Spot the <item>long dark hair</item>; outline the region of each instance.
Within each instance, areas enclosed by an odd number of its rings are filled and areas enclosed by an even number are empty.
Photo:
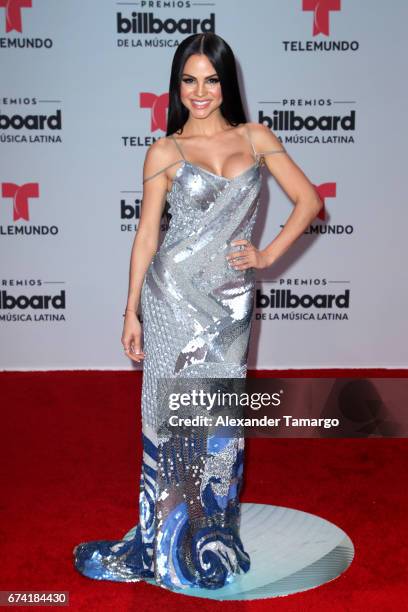
[[[232,50],[228,43],[215,33],[209,33],[195,34],[187,37],[179,44],[173,57],[169,88],[169,101],[166,136],[181,130],[188,118],[189,110],[181,103],[180,93],[181,78],[184,70],[184,66],[189,57],[194,54],[205,54],[219,76],[223,100],[220,107],[220,112],[230,125],[234,126],[247,121],[242,102],[237,74],[235,58]]]

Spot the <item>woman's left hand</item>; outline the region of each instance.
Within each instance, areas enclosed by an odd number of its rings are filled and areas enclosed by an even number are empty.
[[[262,250],[259,250],[246,239],[242,239],[240,240],[235,240],[231,242],[231,246],[244,245],[243,249],[229,253],[226,257],[232,267],[237,270],[243,270],[249,268],[263,269],[269,266],[267,258],[265,254]]]

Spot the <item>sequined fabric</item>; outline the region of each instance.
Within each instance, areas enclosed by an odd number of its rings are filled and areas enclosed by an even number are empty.
[[[250,558],[243,545],[239,533],[240,513],[239,496],[242,485],[244,453],[244,437],[216,438],[201,432],[184,439],[160,434],[167,416],[160,400],[160,381],[171,378],[245,378],[247,373],[247,355],[252,316],[255,285],[255,269],[234,270],[226,259],[227,253],[240,249],[230,243],[235,239],[251,239],[257,215],[261,180],[258,160],[239,175],[231,179],[216,175],[184,160],[178,169],[168,199],[171,217],[168,231],[146,274],[141,293],[145,359],[143,363],[142,408],[143,461],[140,480],[139,519],[131,534],[116,541],[103,540],[81,543],[74,551],[74,565],[82,574],[95,579],[131,582],[151,578],[160,586],[174,590],[190,587],[219,588],[234,580],[234,575],[250,570]]]

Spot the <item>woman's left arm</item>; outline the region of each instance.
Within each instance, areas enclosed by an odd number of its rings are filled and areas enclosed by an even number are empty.
[[[234,268],[243,269],[248,267],[263,268],[269,267],[279,259],[303,233],[313,219],[315,219],[323,204],[315,188],[300,168],[291,158],[282,145],[280,141],[269,128],[261,124],[251,123],[249,125],[254,146],[258,154],[266,153],[264,157],[265,163],[271,173],[293,203],[294,207],[283,228],[267,247],[259,251],[254,247],[248,250],[248,256],[245,262],[241,258],[241,265],[237,262]],[[234,245],[240,244],[245,245],[246,240],[239,240],[230,243]],[[238,254],[242,257],[246,248]]]

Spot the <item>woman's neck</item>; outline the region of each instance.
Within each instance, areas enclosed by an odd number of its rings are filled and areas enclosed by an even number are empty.
[[[224,131],[231,129],[231,127],[219,112],[216,116],[214,112],[208,117],[204,119],[196,119],[190,115],[183,127],[183,131],[182,135],[186,137],[192,137],[197,136],[199,137],[210,138]]]

